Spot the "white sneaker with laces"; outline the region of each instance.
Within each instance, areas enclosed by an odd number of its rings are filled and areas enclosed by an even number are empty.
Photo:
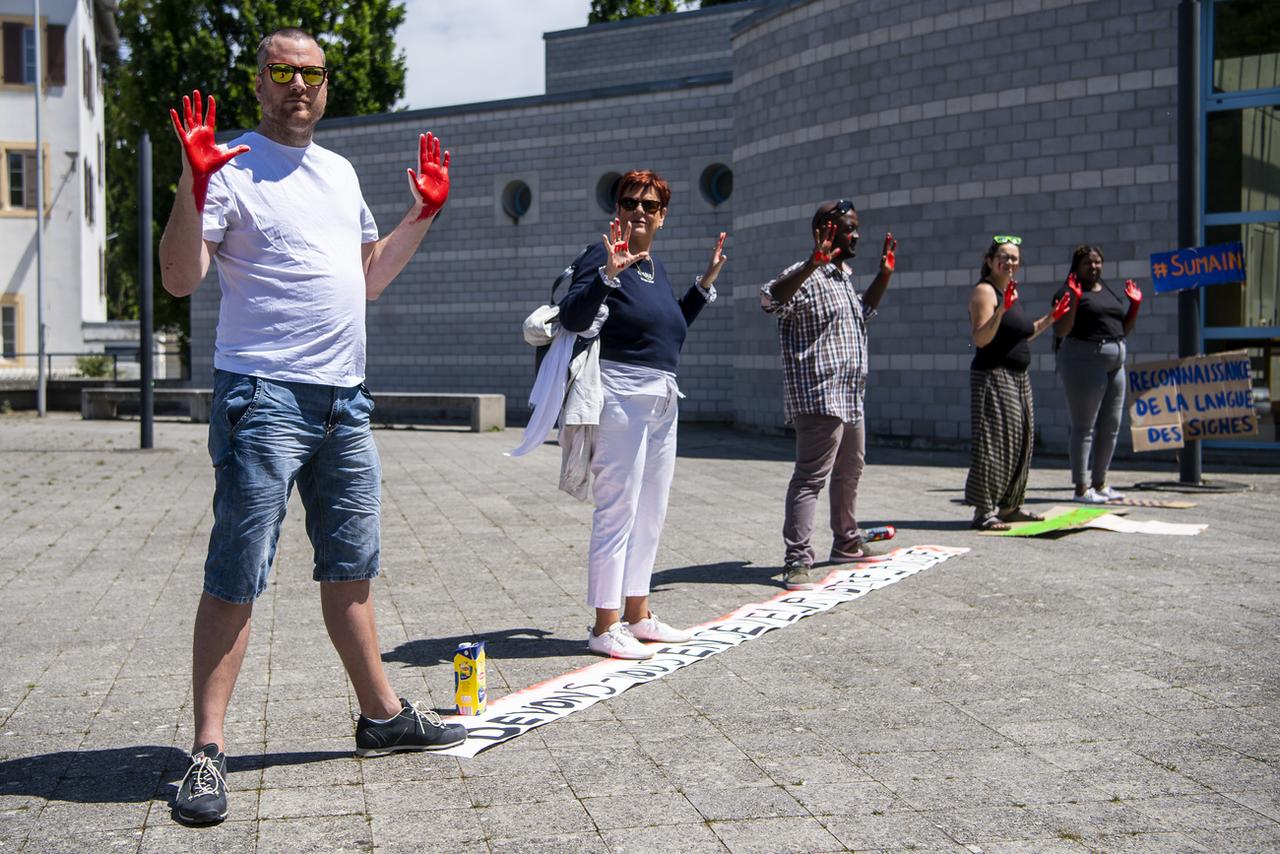
[[[1108,501],[1120,500],[1124,498],[1124,494],[1116,490],[1109,485],[1104,485],[1103,489],[1095,490],[1098,494],[1102,496]]]
[[[1088,488],[1083,494],[1073,496],[1073,501],[1077,503],[1090,504],[1105,504],[1108,499],[1103,495],[1092,488]]]
[[[615,622],[602,635],[595,635],[592,628],[588,627],[588,647],[591,652],[613,658],[642,660],[652,658],[655,653],[639,642],[622,622]]]
[[[692,633],[684,630],[679,630],[658,620],[651,611],[648,617],[639,621],[627,624],[627,628],[634,637],[641,641],[668,643],[684,643],[692,640]]]

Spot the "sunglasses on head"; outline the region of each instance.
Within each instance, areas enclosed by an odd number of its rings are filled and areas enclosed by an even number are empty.
[[[992,239],[993,243],[999,245],[1010,244],[1019,247],[1022,242],[1022,238],[1015,235],[995,235]]]
[[[640,206],[646,214],[652,214],[657,212],[661,209],[662,205],[660,201],[655,199],[642,199],[627,196],[618,198],[618,205],[625,211],[634,211]]]
[[[296,66],[285,63],[272,63],[265,66],[262,70],[268,73],[271,80],[276,84],[287,85],[292,82],[296,74],[301,74],[304,84],[311,87],[318,87],[324,82],[327,76],[327,68],[323,66]]]
[[[838,217],[855,210],[854,202],[844,199],[839,199],[830,213],[831,216]]]

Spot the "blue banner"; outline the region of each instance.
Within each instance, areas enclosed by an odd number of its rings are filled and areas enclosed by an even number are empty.
[[[1203,247],[1188,248],[1150,255],[1150,261],[1154,290],[1158,293],[1212,285],[1245,281],[1245,268],[1242,242],[1235,242]]]

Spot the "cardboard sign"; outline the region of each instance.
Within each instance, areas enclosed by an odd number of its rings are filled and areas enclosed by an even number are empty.
[[[434,753],[468,758],[528,731],[580,711],[635,686],[656,680],[768,633],[840,605],[968,552],[967,548],[924,545],[901,549],[832,570],[816,590],[784,591],[766,601],[744,605],[722,617],[694,628],[692,641],[682,644],[645,644],[656,651],[652,659],[634,661],[608,659],[521,690],[490,702],[485,713],[475,716],[446,716],[445,720],[465,726],[469,734],[465,742]],[[500,658],[500,650],[494,645],[495,658]]]
[[[1068,531],[1083,528],[1090,521],[1099,516],[1113,512],[1113,509],[1103,505],[1091,506],[1080,506],[1055,506],[1044,512],[1045,520],[1013,523],[1011,529],[1000,531],[979,531],[980,535],[1010,537],[1031,537]]]
[[[1253,401],[1249,358],[1245,350],[1166,361],[1136,364],[1126,370],[1132,441],[1135,452],[1182,448],[1190,440],[1249,438],[1258,435],[1259,425]]]
[[[1220,284],[1246,281],[1243,243],[1237,242],[1181,249],[1170,252],[1151,254],[1150,261],[1154,290],[1159,293]]]

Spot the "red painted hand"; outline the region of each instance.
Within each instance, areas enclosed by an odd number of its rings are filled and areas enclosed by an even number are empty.
[[[811,259],[811,263],[822,266],[835,260],[841,252],[838,248],[834,249],[832,247],[837,230],[837,224],[829,221],[822,227],[814,230],[815,247]]]
[[[608,235],[602,235],[602,241],[606,250],[607,258],[605,273],[611,278],[616,278],[619,273],[642,259],[649,257],[649,252],[632,253],[629,248],[629,238],[631,231],[631,226],[629,222],[624,225],[619,219],[615,218],[610,222],[610,231]]]
[[[1017,286],[1017,282],[1011,279],[1005,289],[1003,299],[1003,310],[1008,311],[1018,299]]]
[[[450,183],[448,168],[450,161],[450,153],[446,150],[441,157],[440,141],[429,132],[424,135],[420,134],[419,155],[419,168],[416,173],[412,168],[407,169],[411,190],[417,203],[422,207],[416,222],[435,216],[444,205],[449,193]]]
[[[1065,293],[1053,307],[1051,316],[1053,321],[1059,320],[1071,310],[1072,304],[1072,297],[1071,293]]]
[[[1074,272],[1069,274],[1067,281],[1067,287],[1070,293],[1074,295],[1075,299],[1080,300],[1082,293],[1082,288]]]
[[[895,254],[898,241],[894,240],[891,233],[887,233],[885,238],[884,247],[882,252],[881,267],[881,272],[894,272],[896,265],[896,258]]]
[[[250,150],[247,145],[242,145],[231,151],[215,142],[216,124],[216,103],[213,96],[209,96],[207,116],[202,117],[201,93],[196,89],[190,97],[183,96],[185,127],[176,110],[170,109],[170,115],[175,131],[184,149],[186,161],[192,173],[192,187],[197,211],[203,213],[210,177],[234,157]]]
[[[1134,280],[1130,279],[1125,281],[1125,294],[1130,300],[1134,309],[1142,302],[1143,294],[1141,290]]]

